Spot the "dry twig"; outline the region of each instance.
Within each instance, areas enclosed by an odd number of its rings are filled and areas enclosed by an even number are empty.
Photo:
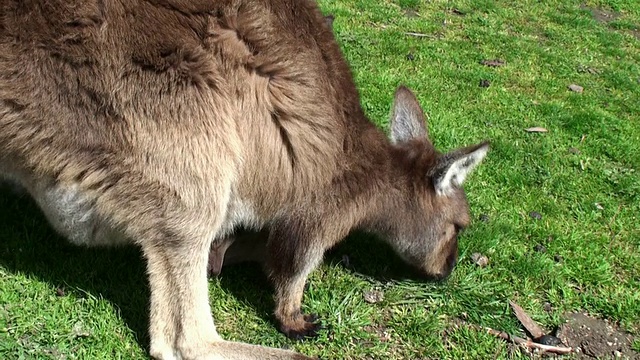
[[[417,37],[430,37],[434,38],[435,36],[428,34],[413,32],[404,32],[405,35]]]
[[[528,349],[537,349],[543,352],[548,352],[557,354],[562,355],[572,353],[574,349],[570,347],[558,346],[546,345],[534,342],[532,340],[526,339],[516,336],[511,335],[503,331],[499,331],[488,327],[482,327],[474,324],[470,324],[466,322],[462,321],[461,325],[462,324],[478,331],[484,331],[490,334],[502,339],[513,343]]]
[[[525,311],[517,304],[509,299],[509,303],[519,321],[525,328],[533,338],[539,338],[545,334],[535,321],[533,321]]]
[[[511,335],[505,332],[496,330],[486,327],[482,328],[488,333],[508,341],[510,341],[521,346],[526,347],[532,349],[537,349],[541,350],[545,352],[549,352],[557,354],[569,354],[574,350],[570,347],[566,347],[546,345],[536,343],[530,340]]]

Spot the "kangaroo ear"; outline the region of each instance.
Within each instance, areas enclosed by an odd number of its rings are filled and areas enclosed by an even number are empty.
[[[424,113],[415,96],[409,89],[404,86],[400,86],[396,91],[395,98],[390,121],[391,125],[390,137],[391,141],[395,144],[407,141],[411,139],[419,138],[424,139],[428,137],[428,132]]]
[[[324,16],[325,22],[325,23],[329,28],[329,29],[333,30],[333,25],[334,19],[335,19],[333,14],[331,14]]]
[[[470,172],[479,164],[480,164],[486,155],[489,149],[489,142],[482,143],[453,151],[444,155],[439,159],[432,177],[437,195],[444,196],[451,194],[454,189],[461,186]]]

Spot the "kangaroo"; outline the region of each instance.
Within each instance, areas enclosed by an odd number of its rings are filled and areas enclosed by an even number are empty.
[[[469,225],[469,211],[462,185],[467,175],[488,154],[488,142],[440,154],[429,140],[424,114],[414,94],[404,86],[396,88],[389,138],[365,117],[351,73],[329,26],[313,0],[0,0],[0,175],[22,186],[35,200],[54,229],[74,244],[89,246],[134,244],[140,247],[145,259],[150,289],[150,355],[158,360],[192,359],[311,359],[291,351],[227,341],[218,336],[208,301],[207,269],[220,267],[236,228],[267,229],[257,258],[261,258],[275,290],[275,316],[283,333],[294,338],[315,335],[319,324],[299,310],[306,278],[321,261],[325,250],[339,242],[354,228],[378,233],[407,261],[431,278],[446,278],[457,261],[457,231]]]

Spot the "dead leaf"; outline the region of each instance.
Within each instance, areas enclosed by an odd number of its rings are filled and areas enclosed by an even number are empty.
[[[489,261],[488,258],[480,253],[473,253],[471,256],[471,261],[472,259],[473,263],[480,267],[485,267],[487,266]]]
[[[77,321],[74,325],[72,329],[72,334],[74,338],[87,337],[91,336],[91,332],[86,328],[85,324],[81,321]]]
[[[509,299],[509,303],[519,321],[532,336],[534,338],[539,338],[544,335],[543,331],[534,320],[532,320],[526,312],[517,304]]]
[[[545,128],[541,127],[533,127],[525,129],[525,131],[535,133],[545,133],[549,131]]]
[[[376,290],[368,290],[370,291],[366,291],[363,295],[364,299],[367,303],[373,304],[381,302],[384,300],[384,294],[382,291]]]
[[[503,60],[501,59],[493,59],[489,60],[484,60],[480,63],[486,66],[493,67],[498,67],[503,66],[507,63]]]
[[[596,69],[582,64],[577,67],[577,71],[580,73],[598,74],[600,72]]]

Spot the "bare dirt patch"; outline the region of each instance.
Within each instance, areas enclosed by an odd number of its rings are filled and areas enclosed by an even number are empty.
[[[599,22],[606,24],[620,18],[621,14],[617,12],[611,11],[606,10],[598,8],[590,7],[582,3],[581,9],[590,11],[594,19]]]
[[[612,22],[621,18],[622,14],[618,12],[606,10],[600,8],[587,6],[586,4],[583,4],[579,7],[583,10],[587,10],[591,13],[593,18],[600,23],[607,25]],[[636,29],[631,29],[627,31],[639,40],[640,40],[640,30]]]
[[[640,353],[636,352],[632,350],[633,336],[620,328],[616,325],[606,320],[598,319],[582,313],[570,313],[565,316],[566,322],[558,330],[557,335],[565,345],[573,347],[578,359],[591,359],[595,358],[604,359],[640,359]]]

